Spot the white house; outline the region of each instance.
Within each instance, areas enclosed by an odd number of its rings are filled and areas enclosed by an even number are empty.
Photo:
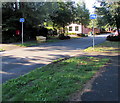
[[[73,24],[71,24],[67,26],[66,26],[68,30],[68,33],[72,33],[81,34],[81,33],[86,34],[90,34],[88,33],[92,32],[92,28],[85,27],[84,25],[72,23]],[[98,28],[94,28],[94,33],[100,33],[100,29]]]
[[[66,26],[68,30],[68,33],[79,33],[77,34],[82,33],[82,25],[80,24],[72,24],[74,23],[71,24],[67,26]]]

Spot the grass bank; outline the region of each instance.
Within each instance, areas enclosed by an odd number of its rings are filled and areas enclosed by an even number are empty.
[[[3,101],[62,101],[68,99],[70,94],[76,92],[74,91],[80,90],[82,89],[84,84],[102,67],[106,66],[104,65],[110,60],[106,58],[87,57],[86,56],[84,57],[75,57],[64,60],[56,61],[50,64],[40,68],[38,68],[23,76],[21,76],[18,78],[10,80],[7,82],[3,84],[3,91],[2,98],[3,96]]]
[[[39,44],[43,43],[56,42],[61,40],[55,37],[51,37],[44,42],[39,43],[36,41],[32,41],[24,42],[23,44],[19,43],[21,44],[17,44],[17,46],[25,47],[34,46],[41,45]]]
[[[22,44],[21,43],[19,44],[16,45],[18,46],[24,47],[35,46],[42,44],[37,42],[38,41],[28,41],[30,42],[26,42]],[[53,36],[49,37],[50,38],[45,41],[46,42],[41,42],[44,43],[57,42],[62,41],[63,40],[58,39],[58,37],[51,37]],[[81,38],[79,37],[71,37],[71,39],[77,38]]]
[[[0,48],[0,52],[5,51],[5,50]]]
[[[120,42],[119,42],[105,41],[105,42],[98,45],[95,45],[95,46],[94,50],[93,47],[89,47],[83,51],[91,52],[93,51],[100,52],[117,52],[115,53],[120,52],[120,47],[119,49],[120,45]]]

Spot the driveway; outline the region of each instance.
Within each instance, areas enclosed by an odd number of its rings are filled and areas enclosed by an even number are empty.
[[[68,56],[74,56],[78,55],[83,54],[85,53],[80,51],[90,46],[92,46],[92,37],[85,37],[83,38],[79,38],[67,40],[59,41],[61,42],[51,43],[45,43],[38,46],[24,48],[20,48],[3,52],[1,53],[0,54],[2,57],[2,71],[1,69],[0,74],[2,74],[2,83],[5,82],[10,79],[15,78],[19,76],[29,72],[30,71],[34,69],[45,65],[50,63],[54,60],[60,58]],[[101,43],[105,41],[106,37],[109,34],[103,34],[105,35],[100,35],[95,37],[95,44],[97,44]]]

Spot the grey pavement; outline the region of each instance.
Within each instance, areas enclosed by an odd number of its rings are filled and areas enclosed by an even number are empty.
[[[112,59],[111,64],[109,65],[105,68],[104,69],[96,79],[95,77],[95,80],[90,84],[88,89],[86,88],[81,96],[81,101],[106,101],[110,102],[111,101],[116,102],[114,101],[118,102],[120,100],[119,93],[120,93],[118,87],[118,71],[120,66],[119,65],[120,61],[118,60],[120,57],[120,55],[116,56],[107,56]]]
[[[75,56],[79,54],[83,54],[84,53],[80,51],[90,46],[92,46],[92,37],[85,37],[83,38],[79,38],[67,40],[64,40],[59,42],[49,43],[45,43],[38,46],[29,47],[25,48],[18,48],[16,49],[3,52],[0,53],[0,54],[2,57],[2,71],[1,69],[0,74],[2,74],[2,83],[3,83],[10,79],[15,78],[19,76],[29,72],[34,69],[45,65],[50,63],[54,60],[58,59],[59,58],[70,56]],[[97,44],[101,43],[105,41],[106,37],[109,34],[99,35],[95,37],[95,44]]]

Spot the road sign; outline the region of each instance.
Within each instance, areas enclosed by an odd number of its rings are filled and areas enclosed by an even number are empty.
[[[90,17],[90,19],[96,19],[97,18],[97,14],[91,14]]]
[[[20,22],[24,22],[26,20],[24,18],[20,18]]]
[[[24,18],[20,18],[20,22],[22,23],[22,45],[23,43],[23,22],[26,20]]]
[[[93,26],[93,31],[92,29],[93,33],[93,48],[94,50],[95,41],[94,28],[94,20],[92,20]],[[96,19],[97,18],[97,14],[91,14],[90,17],[90,19]]]

